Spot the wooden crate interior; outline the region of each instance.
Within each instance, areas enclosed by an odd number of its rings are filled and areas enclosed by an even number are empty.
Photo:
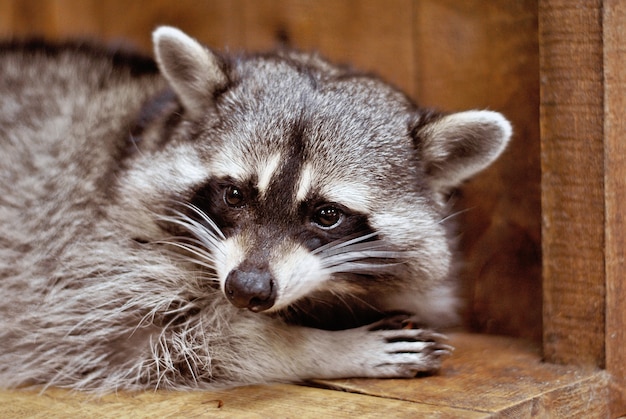
[[[464,402],[458,397],[422,399],[399,392],[400,384],[393,391],[373,382],[317,383],[326,389],[339,388],[363,395],[383,396],[392,410],[399,401],[412,402],[401,407],[415,413],[435,404],[452,416],[482,417],[506,411],[520,417],[559,411],[560,417],[587,410],[582,404],[566,404],[591,388],[599,400],[591,404],[595,416],[626,414],[626,355],[619,349],[625,342],[626,311],[621,305],[626,293],[621,281],[626,247],[623,230],[626,124],[623,120],[626,72],[620,66],[626,32],[626,7],[617,0],[518,0],[514,1],[456,0],[215,0],[211,1],[47,0],[0,0],[0,38],[39,36],[53,40],[84,36],[112,43],[127,42],[150,53],[150,33],[159,23],[177,26],[213,48],[221,50],[266,50],[286,43],[377,74],[405,90],[419,104],[444,110],[487,109],[503,112],[514,125],[514,140],[499,162],[463,186],[453,197],[463,260],[459,287],[465,302],[463,312],[464,332],[452,338],[459,345],[466,342],[475,352],[459,351],[470,365],[479,365],[499,353],[516,368],[528,362],[537,363],[537,370],[523,372],[531,378],[527,386],[509,390],[523,395],[517,403]],[[448,372],[463,371],[495,389],[500,372],[495,361],[481,370],[453,363]],[[13,400],[13,413],[28,404],[39,406],[32,395],[7,391],[0,400]],[[471,381],[440,382],[436,376],[424,385],[470,392],[466,400],[482,396],[454,385],[474,385]],[[76,406],[69,395],[52,392],[58,406]],[[292,401],[281,399],[276,403],[297,404],[302,397],[316,397],[311,393],[294,393]],[[537,392],[540,375],[556,386]],[[579,387],[558,387],[559,376]],[[507,391],[491,393],[483,388],[484,394],[506,397]],[[249,397],[243,390],[225,398]],[[331,412],[329,404],[321,403],[319,412]],[[140,404],[135,395],[121,402]],[[556,365],[538,366],[543,357]],[[362,400],[364,412],[375,404]],[[287,385],[282,392],[298,392]],[[336,403],[353,403],[338,397]],[[263,390],[268,398],[273,391]]]

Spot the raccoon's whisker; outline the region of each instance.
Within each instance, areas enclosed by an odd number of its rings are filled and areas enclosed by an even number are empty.
[[[179,201],[175,201],[175,203],[188,209],[199,216],[203,222],[207,224],[211,229],[211,231],[218,235],[221,239],[225,239],[225,237],[217,225],[206,213],[196,206],[192,204],[184,202]],[[207,230],[205,226],[201,223],[185,214],[177,210],[171,210],[176,217],[172,217],[191,224],[199,226],[204,230]]]
[[[400,254],[400,251],[390,250],[387,244],[381,241],[374,242],[369,242],[359,243],[353,244],[349,246],[339,248],[337,247],[333,247],[326,250],[324,252],[320,252],[320,256],[324,257],[328,257],[333,256],[339,254],[346,254],[350,253],[354,254],[358,253],[375,252],[381,252],[381,256],[383,252],[389,253],[388,257],[392,257],[391,253]]]
[[[352,316],[352,317],[356,317],[356,314],[354,308],[344,297],[341,293],[334,291],[336,290],[331,290],[331,294],[340,302],[345,306],[348,311]]]
[[[157,218],[166,222],[172,222],[186,228],[193,227],[206,233],[212,236],[216,235],[223,240],[225,237],[215,222],[197,207],[189,203],[179,202],[175,201],[180,205],[187,208],[200,217],[201,222],[178,210],[172,209],[171,211],[173,215],[158,215]]]
[[[191,263],[200,267],[212,270],[216,269],[215,268],[215,266],[211,261],[207,262],[191,257],[184,257],[180,260]],[[191,272],[194,273],[199,274],[203,274],[206,272],[202,271],[198,271],[196,272]]]
[[[467,209],[460,210],[451,214],[448,215],[437,222],[437,224],[441,224],[449,220],[467,212],[471,211],[474,208],[465,208]]]
[[[203,282],[207,282],[218,283],[219,281],[214,277],[212,273],[200,269],[198,270],[189,270],[190,276],[196,280],[196,283]],[[199,266],[207,269],[212,270],[210,265],[201,264],[197,263],[197,261],[190,257],[189,262],[194,263]]]
[[[382,270],[387,269],[393,266],[401,265],[401,262],[381,262],[373,260],[372,261],[356,259],[356,260],[348,259],[350,260],[343,260],[331,261],[331,263],[323,264],[321,267],[330,273],[347,272],[355,272],[355,270],[361,271],[370,269],[375,270]]]
[[[209,251],[213,251],[218,250],[213,247],[207,248],[206,243],[201,240],[196,238],[180,237],[175,237],[170,239],[178,242],[187,246],[198,249],[200,251],[207,253],[207,255],[213,255]]]
[[[358,236],[348,240],[340,240],[329,243],[321,246],[316,249],[311,253],[315,254],[325,252],[331,249],[339,249],[353,245],[364,241],[377,236],[378,234],[377,232],[373,232],[365,235]]]
[[[225,239],[225,237],[220,229],[214,221],[203,211],[193,204],[185,203],[185,206],[193,211],[201,217],[203,221],[210,225],[214,232],[218,234],[219,235],[221,239]]]
[[[383,259],[396,260],[402,258],[403,254],[401,252],[386,250],[379,250],[364,248],[363,250],[359,249],[352,250],[345,252],[334,252],[322,255],[323,260],[348,260],[371,259]]]
[[[200,258],[200,260],[189,257],[186,258],[187,260],[202,266],[213,269],[215,260],[214,257],[203,249],[188,245],[184,243],[173,241],[166,240],[164,241],[159,241],[158,243],[164,244],[179,248],[184,250]]]
[[[183,244],[175,242],[165,241],[161,243],[182,249],[192,254],[192,256],[177,254],[177,256],[180,260],[200,267],[206,269],[191,272],[189,273],[194,273],[204,280],[207,280],[211,282],[217,282],[218,280],[209,273],[215,271],[215,261],[211,254],[205,252],[201,249],[186,246]]]
[[[327,272],[332,273],[354,273],[371,274],[375,270],[385,271],[390,269],[390,267],[395,266],[401,265],[401,263],[387,263],[383,264],[366,262],[349,262],[347,263],[339,264],[331,266],[326,268]]]
[[[340,250],[333,248],[328,250],[321,255],[322,265],[327,268],[332,267],[351,262],[362,261],[370,266],[378,265],[387,265],[395,263],[403,259],[404,253],[399,251],[390,250],[386,249],[386,245],[380,241],[376,244],[368,243],[361,243],[353,245]]]
[[[366,307],[374,311],[379,313],[383,313],[383,311],[369,302],[362,298],[361,298],[357,295],[351,295],[351,296],[354,300],[358,301]],[[350,304],[347,302],[345,302],[345,304]]]
[[[210,248],[214,248],[219,242],[215,235],[202,224],[185,216],[160,216],[159,219],[168,223],[180,226],[191,233],[203,246]],[[221,233],[218,229],[217,231],[221,236]]]
[[[141,140],[141,138],[135,135],[129,130],[128,134],[128,138],[127,145],[129,141],[132,147],[128,147],[132,150],[133,153],[137,153],[142,156],[146,156],[143,150],[140,146],[139,148],[139,143]]]
[[[224,239],[223,238],[221,231],[215,229],[218,227],[210,226],[211,230],[207,229],[205,225],[195,220],[191,219],[187,217],[188,218],[176,218],[174,219],[177,224],[185,228],[190,232],[197,238],[203,242],[208,242],[212,244],[216,243],[218,241],[214,233],[218,234],[220,239]]]
[[[195,249],[199,251],[206,252],[202,242],[196,239],[180,236],[174,236],[164,239],[155,241],[156,244],[169,245],[180,247],[184,247],[186,249]]]
[[[321,254],[321,261],[322,267],[331,273],[347,272],[356,273],[367,273],[373,270],[384,270],[402,264],[405,256],[404,252],[388,249],[387,245],[381,241],[374,242],[356,243],[341,249],[331,248]]]

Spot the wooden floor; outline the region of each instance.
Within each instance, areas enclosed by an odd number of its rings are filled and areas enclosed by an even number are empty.
[[[516,418],[544,417],[557,418],[586,417],[608,417],[608,379],[604,372],[582,370],[572,367],[543,364],[537,348],[525,342],[508,338],[460,333],[451,335],[451,342],[456,348],[453,356],[447,359],[440,375],[406,380],[385,380],[357,379],[316,382],[309,386],[285,385],[246,387],[222,392],[168,392],[164,391],[109,395],[99,399],[54,388],[45,392],[13,390],[0,391],[0,418],[64,418],[68,417],[129,418],[192,418],[196,417],[235,418],[340,418],[344,417],[375,418],[411,418],[416,417],[463,418],[507,417]]]

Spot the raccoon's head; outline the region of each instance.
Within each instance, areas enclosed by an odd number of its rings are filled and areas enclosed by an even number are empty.
[[[182,226],[195,237],[184,245],[217,279],[227,299],[240,309],[273,312],[327,295],[357,295],[365,302],[387,309],[380,301],[393,294],[416,300],[415,306],[432,304],[424,299],[441,292],[450,273],[451,255],[445,227],[445,193],[488,165],[503,151],[512,131],[510,125],[498,112],[474,111],[445,115],[418,109],[406,96],[376,78],[333,66],[315,56],[291,52],[230,58],[217,55],[176,29],[163,27],[154,32],[156,57],[163,74],[182,107],[177,125],[160,131],[168,133],[161,146],[145,152],[144,163],[136,162],[132,169],[138,185],[132,192],[142,199],[145,207],[158,208],[164,196],[185,203],[169,224]]]

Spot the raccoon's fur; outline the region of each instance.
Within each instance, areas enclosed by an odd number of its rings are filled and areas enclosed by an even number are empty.
[[[453,254],[446,225],[446,194],[465,179],[489,165],[503,150],[512,132],[509,124],[498,112],[472,111],[446,115],[420,109],[400,92],[374,77],[332,65],[316,56],[290,51],[261,55],[224,55],[212,52],[175,28],[161,27],[154,32],[156,61],[135,55],[78,45],[53,46],[41,44],[5,45],[0,53],[0,386],[45,384],[99,392],[153,387],[211,388],[254,383],[342,377],[406,377],[436,369],[450,349],[433,329],[455,320]]]

